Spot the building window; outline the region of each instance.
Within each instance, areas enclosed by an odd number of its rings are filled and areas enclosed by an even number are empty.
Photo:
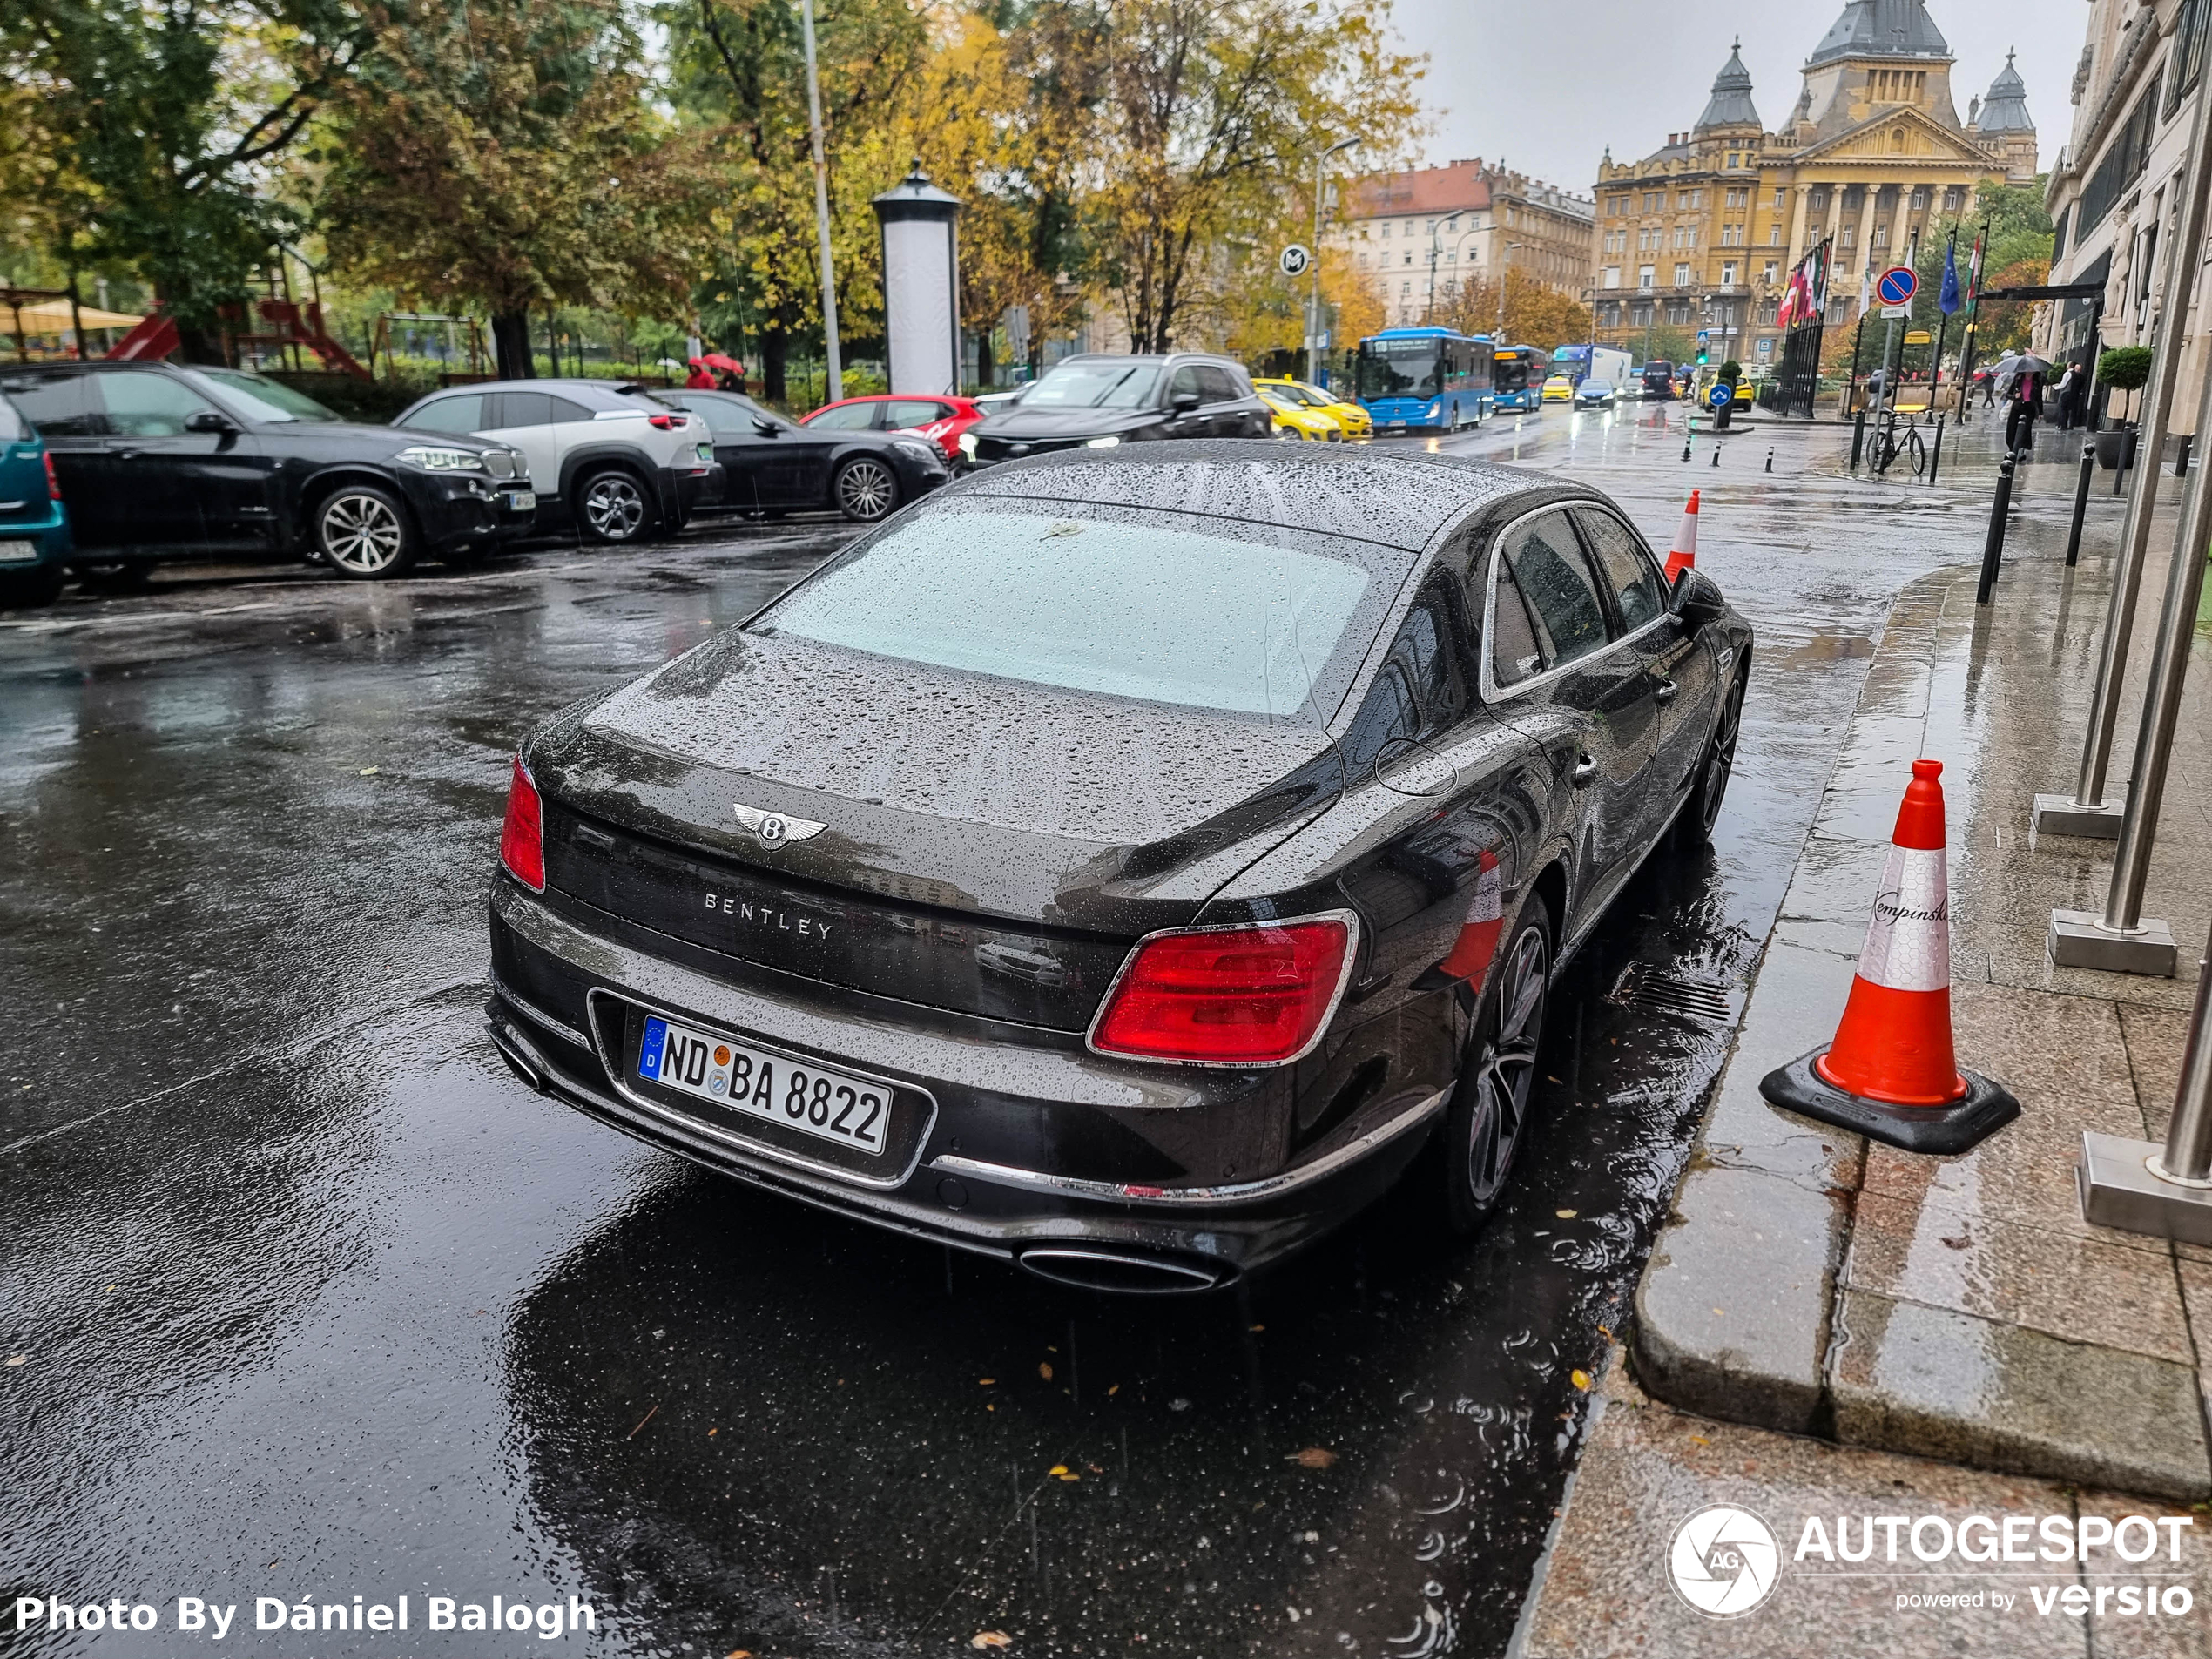
[[[2172,54],[2164,113],[2169,118],[2178,112],[2182,99],[2201,82],[2206,57],[2209,35],[2212,35],[2212,0],[2186,0],[2183,13],[2175,30],[2175,46]]]
[[[1739,169],[1741,165],[1741,157],[1739,152],[1730,152],[1727,158],[1727,167],[1730,169]]]
[[[1911,209],[1915,212],[1924,211],[1927,207],[1929,199],[1929,192],[1925,186],[1917,187],[1912,192],[1911,201]]]
[[[1621,285],[1621,266],[1608,266],[1603,269],[1602,287],[1609,289],[1617,289]]]
[[[1842,226],[1840,240],[1844,247],[1850,248],[1855,246],[1856,225],[1847,222]]]
[[[1654,320],[1654,307],[1649,302],[1639,301],[1632,304],[1630,309],[1630,326],[1641,327],[1650,326]]]
[[[1690,286],[1692,280],[1692,266],[1686,263],[1677,263],[1675,267],[1674,275],[1674,287],[1685,287]]]
[[[1784,227],[1778,221],[1770,226],[1770,246],[1778,247],[1784,245]]]
[[[1393,236],[1392,222],[1386,221],[1381,224],[1379,233],[1382,239],[1388,239]]]
[[[1410,299],[1412,285],[1409,281],[1401,283],[1400,295],[1401,299]]]
[[[1871,242],[1871,246],[1877,249],[1886,247],[1889,239],[1889,226],[1885,222],[1878,224],[1874,226]]]
[[[1667,307],[1667,322],[1671,326],[1685,326],[1691,320],[1692,307],[1688,300],[1677,299],[1669,300]]]
[[[1963,187],[1954,185],[1946,189],[1944,198],[1944,212],[1955,215],[1963,210],[1965,193]]]
[[[1738,267],[1735,261],[1723,262],[1722,283],[1723,287],[1732,287],[1736,285]]]
[[[1651,292],[1656,285],[1656,267],[1648,265],[1640,266],[1638,284],[1639,289],[1645,292]]]
[[[1363,252],[1358,255],[1358,266],[1359,269],[1365,270],[1368,268],[1370,262],[1369,256],[1366,253]]]
[[[1762,280],[1769,285],[1777,281],[1778,274],[1778,263],[1773,260],[1768,260],[1764,263]]]

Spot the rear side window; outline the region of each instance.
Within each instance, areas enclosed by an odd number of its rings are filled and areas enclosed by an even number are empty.
[[[1632,632],[1662,615],[1667,605],[1660,574],[1633,531],[1611,515],[1593,509],[1578,509],[1576,516],[1615,595],[1624,630]]]
[[[873,403],[853,403],[831,408],[813,417],[806,423],[811,429],[852,430],[867,429],[873,427],[879,406]]]
[[[1185,364],[1176,370],[1171,379],[1170,388],[1170,398],[1190,395],[1200,397],[1204,401],[1204,395],[1197,366]]]
[[[1503,570],[1511,572],[1527,604],[1547,670],[1560,667],[1603,650],[1610,643],[1605,613],[1595,579],[1565,513],[1548,512],[1508,531],[1501,543]]]
[[[1497,575],[1495,613],[1491,638],[1493,678],[1501,688],[1514,686],[1543,671],[1544,659],[1529,612],[1510,570],[1501,564]]]
[[[6,397],[0,397],[0,442],[11,442],[19,441],[30,435],[30,428]]]
[[[531,391],[511,391],[486,395],[483,415],[487,422],[486,430],[504,430],[543,426],[552,423],[552,399],[545,393]]]
[[[1201,395],[1208,404],[1238,401],[1244,395],[1228,371],[1217,366],[1203,364],[1197,367]]]
[[[14,402],[20,415],[48,438],[98,436],[99,427],[99,405],[91,374],[73,373],[0,377],[0,391]]]
[[[596,417],[593,412],[570,400],[557,395],[546,395],[547,422],[556,424],[593,421]]]
[[[482,418],[487,400],[486,395],[472,393],[437,399],[423,406],[408,417],[406,423],[410,428],[462,435],[489,429]]]
[[[884,427],[894,430],[922,426],[941,419],[950,412],[944,405],[931,401],[903,400],[885,404]]]

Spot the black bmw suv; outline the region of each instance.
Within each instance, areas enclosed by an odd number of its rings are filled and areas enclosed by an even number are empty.
[[[1170,439],[1270,437],[1273,414],[1254,390],[1244,368],[1231,360],[1210,354],[1114,355],[1085,354],[1065,358],[1026,391],[1015,406],[981,422],[961,436],[959,446],[969,467],[1079,447],[1109,449],[1127,442]]]
[[[314,554],[348,578],[388,579],[425,556],[455,563],[482,556],[530,524],[536,506],[527,468],[513,448],[479,439],[351,424],[293,388],[249,371],[130,361],[11,367],[0,374],[0,388],[43,435],[72,520],[78,570],[107,586],[141,583],[156,562],[178,558]]]

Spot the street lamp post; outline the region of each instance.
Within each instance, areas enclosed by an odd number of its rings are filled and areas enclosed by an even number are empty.
[[[1307,323],[1307,381],[1318,385],[1322,304],[1320,280],[1323,183],[1327,162],[1337,153],[1358,146],[1363,140],[1356,137],[1339,141],[1316,156],[1312,225],[1312,273]]]
[[[827,401],[842,401],[842,376],[832,250],[831,225],[826,189],[826,167],[816,61],[815,35],[812,0],[802,0],[803,42],[809,107],[811,154],[814,181],[825,335]]]

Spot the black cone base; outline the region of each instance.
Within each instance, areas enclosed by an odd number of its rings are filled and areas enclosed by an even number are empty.
[[[1913,1153],[1940,1156],[1966,1152],[2020,1116],[2020,1103],[2001,1084],[1970,1070],[1961,1070],[1969,1088],[1966,1097],[1952,1105],[1933,1108],[1897,1106],[1851,1095],[1820,1077],[1811,1063],[1828,1051],[1824,1046],[1767,1075],[1761,1082],[1760,1092],[1771,1104]]]

